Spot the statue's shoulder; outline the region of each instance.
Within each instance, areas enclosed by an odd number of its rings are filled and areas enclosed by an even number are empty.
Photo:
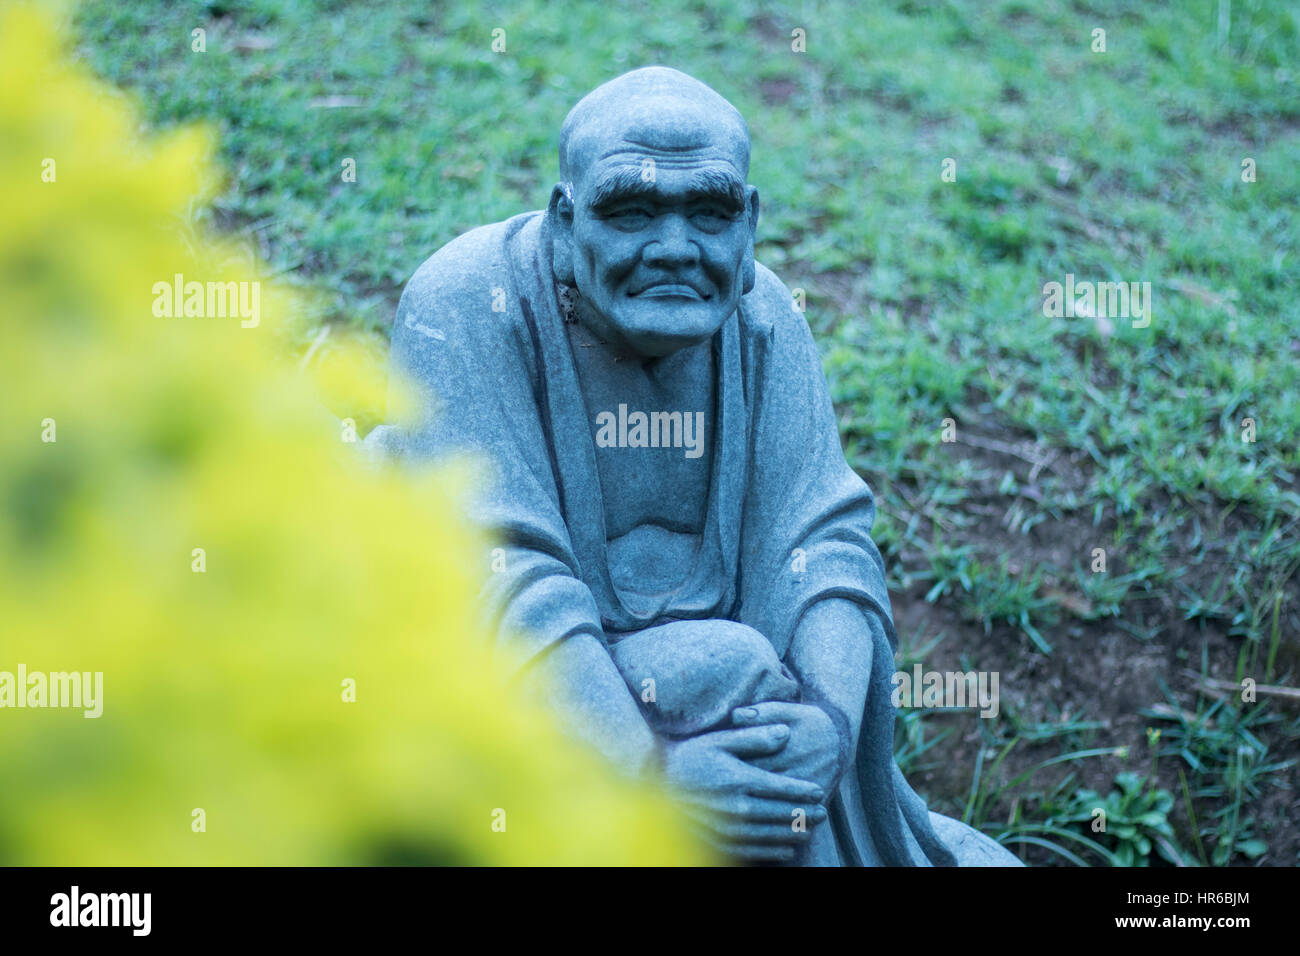
[[[511,306],[518,298],[522,277],[537,271],[539,213],[530,213],[470,230],[440,248],[418,268],[403,290],[392,329],[390,359],[420,380],[447,376],[449,368],[473,368],[484,362],[506,363],[514,359],[524,368],[532,368],[524,361],[533,340],[524,326],[521,309]]]
[[[522,265],[518,261],[520,240],[537,231],[542,213],[535,211],[469,230],[441,247],[420,265],[404,288],[398,312],[417,313],[432,309],[445,313],[450,310],[471,312],[492,311],[494,290],[509,290],[514,284],[514,271]],[[496,291],[498,298],[504,293]]]

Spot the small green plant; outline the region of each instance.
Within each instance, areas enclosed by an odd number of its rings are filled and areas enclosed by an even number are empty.
[[[1160,734],[1167,742],[1158,753],[1177,757],[1190,771],[1190,777],[1179,767],[1185,807],[1202,864],[1227,865],[1238,854],[1248,859],[1257,859],[1267,851],[1267,844],[1255,833],[1254,818],[1245,811],[1249,803],[1262,795],[1265,787],[1280,781],[1280,774],[1295,765],[1296,760],[1269,759],[1269,747],[1258,734],[1265,728],[1283,723],[1283,717],[1268,710],[1265,703],[1239,705],[1231,696],[1211,700],[1203,694],[1197,696],[1195,712],[1181,708],[1167,686],[1164,690],[1168,703],[1142,711],[1143,715],[1167,722]],[[1198,817],[1196,807],[1212,808]]]
[[[1079,789],[1074,794],[1071,808],[1062,819],[1068,824],[1084,824],[1114,853],[1116,866],[1150,866],[1153,851],[1171,865],[1187,865],[1189,858],[1179,847],[1169,816],[1176,798],[1168,790],[1156,787],[1154,775],[1149,783],[1137,772],[1125,771],[1116,775],[1114,787],[1104,796],[1092,789]]]
[[[964,821],[986,832],[1003,844],[1020,844],[1036,846],[1049,851],[1078,866],[1088,866],[1088,862],[1073,851],[1078,848],[1092,851],[1111,865],[1122,865],[1110,850],[1069,826],[1054,812],[1074,778],[1073,772],[1054,787],[1047,797],[1023,790],[1035,773],[1049,767],[1094,757],[1125,756],[1125,749],[1097,748],[1069,752],[1043,761],[1023,771],[1002,785],[994,787],[989,783],[1004,760],[1023,738],[1015,737],[997,754],[986,771],[983,764],[986,751],[982,750],[977,758],[970,793],[963,816]],[[1018,793],[1006,824],[990,820],[990,812],[1001,796]]]
[[[987,634],[997,622],[1006,623],[1023,631],[1043,653],[1050,654],[1052,650],[1036,623],[1055,620],[1055,610],[1052,600],[1042,595],[1042,569],[1023,574],[1013,568],[1004,555],[995,564],[986,564],[973,557],[969,546],[949,549],[937,548],[931,555],[931,568],[928,576],[935,582],[925,596],[926,602],[933,602],[940,596],[962,589],[961,610],[966,617],[982,624]]]

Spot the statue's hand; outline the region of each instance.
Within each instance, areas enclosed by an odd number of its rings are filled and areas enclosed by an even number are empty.
[[[768,726],[784,726],[789,728],[789,739],[785,747],[749,760],[756,767],[814,782],[828,794],[832,792],[845,768],[847,746],[831,717],[822,709],[814,705],[779,701],[771,701],[734,709],[732,716],[735,726],[753,729]]]
[[[814,783],[758,767],[754,760],[780,752],[790,738],[790,729],[774,722],[763,726],[716,731],[665,744],[664,773],[706,840],[738,859],[748,862],[791,862],[797,848],[807,841],[811,824],[821,822],[827,811],[820,805],[826,794]],[[795,820],[806,820],[807,825],[795,827]]]

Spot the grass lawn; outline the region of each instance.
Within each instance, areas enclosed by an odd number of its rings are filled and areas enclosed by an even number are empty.
[[[248,236],[278,273],[320,292],[292,347],[302,349],[339,323],[385,336],[402,285],[425,256],[466,229],[544,205],[557,175],[558,124],[579,96],[619,72],[657,62],[711,83],[746,115],[754,141],[751,179],[763,197],[758,258],[806,295],[807,316],[821,344],[848,457],[878,493],[877,537],[889,566],[905,666],[1000,673],[1000,715],[905,710],[897,728],[901,763],[932,805],[994,833],[1032,862],[1296,864],[1300,856],[1300,701],[1284,692],[1300,685],[1300,306],[1295,302],[1300,265],[1300,6],[1263,2],[970,2],[653,4],[361,2],[89,0],[74,15],[80,53],[102,76],[137,95],[156,126],[205,121],[217,132],[230,180],[210,215],[216,228]],[[1044,284],[1073,281],[1150,283],[1145,318],[1045,315]]]

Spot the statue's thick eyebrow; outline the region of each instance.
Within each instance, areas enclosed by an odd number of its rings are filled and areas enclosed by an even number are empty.
[[[641,168],[628,167],[614,171],[600,180],[593,188],[590,208],[599,211],[622,201],[642,197],[654,197],[657,192],[657,183],[644,179]],[[745,209],[745,196],[744,185],[738,177],[716,169],[704,169],[694,173],[686,188],[687,200],[711,200],[719,203],[737,214]]]

